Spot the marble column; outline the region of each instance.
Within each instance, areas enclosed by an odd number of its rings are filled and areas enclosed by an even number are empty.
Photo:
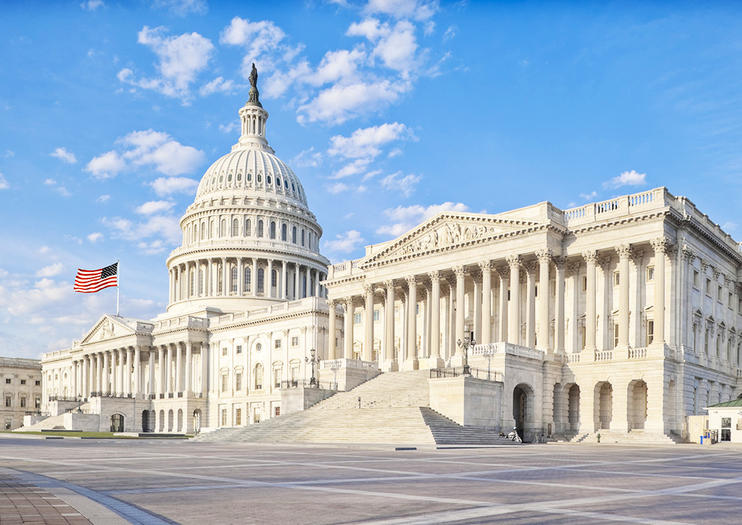
[[[507,258],[510,274],[510,285],[509,287],[510,295],[508,307],[508,327],[507,342],[517,345],[520,344],[520,257],[516,255],[512,255]]]
[[[222,296],[228,296],[230,292],[229,273],[228,269],[227,258],[221,258],[222,270]]]
[[[242,258],[237,258],[237,292],[240,297],[244,295],[244,262]]]
[[[171,369],[172,353],[172,345],[165,345],[164,352],[165,350],[165,356],[163,366],[164,376],[163,376],[165,388],[166,397],[168,397],[172,391],[171,375],[172,371]]]
[[[269,258],[268,263],[268,267],[267,274],[265,277],[264,283],[267,287],[266,297],[273,298],[273,260]]]
[[[150,399],[155,393],[155,376],[154,371],[155,361],[154,359],[155,355],[153,347],[149,347],[149,355],[148,378],[148,385],[147,394]]]
[[[455,356],[462,358],[464,355],[463,348],[457,343],[464,340],[465,306],[465,271],[463,265],[453,268],[456,280],[456,302],[455,307],[456,311],[455,318],[455,346],[456,344]]]
[[[586,269],[587,273],[586,278],[587,283],[586,290],[586,331],[585,350],[593,353],[596,349],[596,298],[597,294],[596,285],[596,268],[597,254],[595,250],[583,252],[583,257],[586,262]]]
[[[88,397],[88,370],[89,366],[87,356],[83,356],[82,361],[82,397]]]
[[[616,250],[619,257],[619,323],[618,346],[621,349],[628,349],[629,343],[629,263],[631,252],[629,245],[621,245]]]
[[[525,264],[526,272],[526,327],[525,346],[531,348],[535,347],[535,337],[536,333],[535,320],[535,278],[536,264],[530,261]]]
[[[475,271],[472,273],[473,291],[470,302],[473,308],[471,309],[472,319],[472,330],[474,333],[474,338],[477,343],[481,343],[482,337],[482,290],[481,281]]]
[[[156,392],[159,398],[165,393],[164,388],[164,348],[162,345],[158,345],[157,349],[158,359],[158,371],[157,390]]]
[[[662,237],[652,241],[655,255],[655,264],[654,311],[654,337],[653,342],[657,344],[664,344],[665,340],[665,276],[666,254],[668,247],[668,242],[666,238]],[[716,294],[716,290],[712,290],[712,294]]]
[[[132,381],[132,374],[134,350],[132,347],[127,347],[126,352],[126,357],[127,359],[125,373],[126,394],[129,395],[133,394]]]
[[[258,272],[257,259],[253,258],[252,260],[251,283],[251,292],[253,296],[257,296],[257,278]]]
[[[134,349],[134,394],[137,398],[141,393],[141,373],[140,368],[141,352],[141,348],[138,344]]]
[[[374,300],[374,294],[373,285],[367,282],[364,286],[365,297],[364,316],[364,333],[363,356],[363,360],[369,362],[373,360],[374,325],[374,308],[373,304]]]
[[[395,338],[394,329],[394,313],[395,291],[394,283],[391,279],[384,283],[386,294],[386,298],[384,306],[385,340],[385,360],[389,363],[388,370],[395,370],[394,359],[395,361],[394,350]]]
[[[181,343],[175,343],[173,346],[175,353],[175,379],[174,383],[176,395],[176,398],[183,390],[183,367],[182,352]]]
[[[554,264],[556,269],[555,282],[555,324],[554,351],[557,353],[564,353],[565,349],[565,257],[555,257]]]
[[[296,300],[300,299],[299,289],[300,279],[300,266],[297,262],[294,265],[294,295],[293,299]]]
[[[548,249],[536,253],[539,264],[538,308],[537,348],[545,351],[549,351],[550,328],[549,307],[550,286],[549,275],[551,259],[551,253]]]
[[[209,344],[200,343],[201,363],[201,393],[203,398],[206,398],[207,394],[208,384],[208,364]],[[245,375],[245,381],[248,381],[250,374],[248,373],[249,369],[246,368]],[[246,347],[245,351],[247,354],[248,350]]]
[[[186,342],[184,370],[184,389],[183,387],[184,397],[187,398],[192,390],[192,344],[189,340],[188,342]]]
[[[305,270],[306,270],[305,283],[304,297],[309,297],[311,294],[310,285],[311,287],[310,269],[311,271],[310,267],[307,266]]]
[[[491,301],[492,291],[491,274],[492,266],[488,260],[479,264],[482,275],[482,280],[481,333],[479,340],[482,344],[489,344],[491,340],[492,325],[491,324]]]
[[[504,342],[508,341],[508,289],[509,271],[508,267],[499,267],[497,270],[499,279],[498,296],[498,336],[497,341]]]
[[[348,297],[345,304],[344,325],[344,359],[353,359],[353,330],[354,320],[353,297]]]
[[[438,271],[433,271],[428,274],[431,280],[431,303],[430,334],[430,356],[428,364],[429,368],[439,368],[443,366],[443,360],[441,359],[440,348],[440,275]]]
[[[281,263],[281,270],[280,295],[281,299],[285,300],[288,298],[287,289],[287,265],[284,259]]]
[[[413,370],[418,368],[417,351],[417,283],[414,274],[406,277],[408,285],[408,306],[407,347],[407,355],[403,365],[406,370]]]
[[[336,304],[334,300],[328,300],[328,360],[332,360],[337,359],[336,350]]]

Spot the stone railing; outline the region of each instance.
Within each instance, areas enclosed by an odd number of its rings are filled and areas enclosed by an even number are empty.
[[[469,355],[473,357],[478,356],[490,356],[500,354],[506,354],[531,359],[543,361],[545,357],[545,352],[540,350],[504,342],[499,342],[495,343],[483,344],[476,345],[469,350]]]
[[[211,328],[227,325],[241,321],[249,321],[279,314],[306,310],[310,308],[317,309],[321,298],[314,296],[304,298],[292,301],[287,301],[252,309],[247,311],[225,314],[218,317],[212,317],[208,321]]]
[[[504,382],[503,376],[502,372],[469,367],[468,376],[478,379],[497,382]],[[452,378],[466,375],[463,367],[453,367],[451,368],[442,368],[430,369],[429,376],[431,379],[444,378]]]
[[[613,360],[613,351],[611,350],[606,350],[602,351],[595,351],[594,356],[594,360],[595,362],[604,361],[609,361]]]
[[[647,348],[630,348],[628,352],[628,359],[632,360],[635,359],[645,359],[647,356]]]
[[[580,363],[581,354],[579,353],[569,353],[571,354],[567,354],[567,362],[570,363]]]
[[[348,277],[362,273],[359,269],[359,267],[361,260],[350,260],[335,264],[330,265],[328,270],[327,279],[330,280]]]
[[[180,329],[185,328],[201,329],[204,330],[208,328],[208,320],[204,318],[196,317],[188,315],[185,315],[154,322],[154,330]]]
[[[343,368],[366,369],[378,369],[377,362],[365,361],[357,359],[349,359],[339,358],[341,359],[329,360],[320,360],[320,369],[338,369]]]
[[[614,217],[628,215],[637,211],[656,208],[661,208],[667,206],[672,196],[668,194],[663,186],[647,191],[635,194],[623,196],[605,201],[587,204],[579,207],[564,210],[563,214],[565,223],[569,226],[574,226]]]

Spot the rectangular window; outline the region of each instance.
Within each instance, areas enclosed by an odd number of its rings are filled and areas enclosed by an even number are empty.
[[[222,356],[225,357],[227,356],[228,350],[225,346],[222,350]]]
[[[291,380],[293,381],[297,381],[299,377],[299,365],[292,365],[291,368]]]
[[[613,275],[614,275],[614,286],[619,286],[620,284],[620,272],[616,271],[615,271]]]
[[[707,278],[706,280],[705,291],[706,295],[712,296],[711,295],[711,280]]]
[[[228,389],[228,376],[227,374],[223,374],[222,377],[222,389],[221,387],[222,392],[226,392]]]
[[[25,379],[21,379],[20,382],[21,385],[25,385],[26,384],[26,380]]]
[[[647,323],[646,333],[646,337],[647,345],[651,345],[653,343],[654,331],[654,321],[652,320],[648,320]]]
[[[34,400],[34,408],[36,409],[40,409],[41,405],[41,398],[37,396],[36,396]]]
[[[278,339],[274,341],[274,348],[277,349],[281,348],[281,341],[282,340]]]
[[[237,345],[236,348],[236,352],[237,354],[241,354],[242,352],[242,347],[241,345]]]
[[[648,282],[650,282],[654,280],[654,266],[648,266],[647,268],[646,277]]]
[[[297,336],[292,336],[291,341],[291,346],[294,347],[298,346],[299,344],[299,337]]]
[[[733,294],[730,292],[728,295],[728,307],[731,308],[733,307]]]
[[[373,320],[375,321],[379,321],[380,319],[380,310],[376,309],[373,314]]]
[[[20,397],[20,406],[21,408],[25,408],[26,406],[26,397]]]
[[[274,415],[275,417],[280,416],[280,406],[276,406],[275,408],[274,406]]]
[[[222,409],[221,414],[221,426],[226,426],[227,424],[227,411],[226,409]]]
[[[722,300],[723,292],[723,288],[722,286],[718,286],[717,297],[717,299],[720,303]]]
[[[273,370],[274,374],[274,387],[276,388],[280,388],[281,386],[281,370],[280,368],[276,368]]]
[[[12,405],[12,398],[10,395],[6,395],[5,398],[5,407],[11,407]]]
[[[235,426],[237,426],[241,425],[241,408],[236,408],[235,413]]]
[[[619,325],[618,323],[614,323],[613,327],[613,331],[614,347],[618,347],[619,341]]]
[[[41,382],[40,380],[35,380],[35,386],[40,386]]]
[[[241,389],[241,373],[237,373],[236,375],[235,373],[235,389],[236,391],[240,391]]]
[[[699,272],[695,270],[693,272],[693,286],[697,288],[699,284]]]
[[[11,384],[11,378],[6,378],[5,381],[6,384]]]

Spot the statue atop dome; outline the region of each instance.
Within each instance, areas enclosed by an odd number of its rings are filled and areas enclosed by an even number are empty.
[[[262,105],[259,100],[259,92],[257,88],[258,73],[255,65],[253,62],[251,72],[249,76],[249,80],[251,87],[249,93],[249,97],[248,104],[256,105],[262,108]]]

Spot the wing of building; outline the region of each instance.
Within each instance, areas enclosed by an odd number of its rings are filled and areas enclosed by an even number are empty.
[[[327,345],[327,305],[322,284],[329,261],[318,252],[322,230],[308,206],[304,187],[291,169],[275,155],[266,138],[267,114],[255,94],[239,111],[241,135],[231,151],[214,162],[202,176],[195,199],[181,219],[182,243],[167,259],[169,278],[168,310],[151,321],[104,315],[74,347],[43,355],[44,413],[59,418],[68,417],[68,425],[165,432],[191,432],[207,427],[242,425],[280,414],[280,383],[303,380],[310,350],[315,349],[320,358],[325,356]],[[80,416],[76,421],[64,413],[70,411]]]

